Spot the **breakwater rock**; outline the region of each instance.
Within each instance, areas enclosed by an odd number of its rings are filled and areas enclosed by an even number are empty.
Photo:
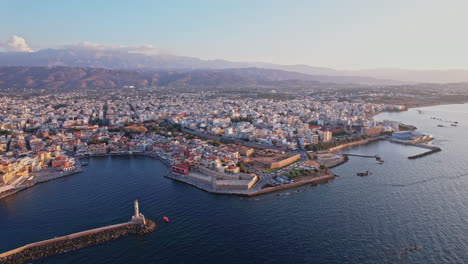
[[[69,235],[26,245],[22,247],[0,254],[0,264],[18,264],[25,263],[53,255],[62,253],[117,239],[129,235],[142,235],[154,231],[156,225],[153,221],[146,219],[145,224],[126,223],[90,230]]]
[[[416,155],[408,157],[408,159],[415,159],[423,157],[437,152],[439,152],[442,150],[438,147],[434,147],[432,150],[425,152],[421,154]]]

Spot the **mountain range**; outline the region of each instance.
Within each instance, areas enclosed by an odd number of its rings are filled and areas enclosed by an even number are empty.
[[[468,82],[468,71],[460,70],[436,71],[415,71],[395,69],[383,69],[348,71],[335,70],[330,68],[316,67],[305,65],[282,65],[258,62],[235,62],[224,60],[204,60],[199,58],[167,54],[159,54],[153,55],[134,53],[123,50],[109,50],[85,48],[65,48],[61,49],[47,49],[34,52],[0,52],[0,66],[9,66],[1,68],[0,86],[11,85],[35,88],[42,88],[46,84],[54,86],[60,84],[70,86],[87,87],[91,85],[116,87],[124,83],[130,83],[141,85],[193,84],[202,85],[220,85],[225,82],[232,85],[239,84],[250,84],[255,85],[278,81],[293,80],[342,84],[391,85],[418,83]],[[17,66],[26,66],[22,71]],[[67,70],[62,67],[73,67]],[[12,79],[18,83],[13,84]]]
[[[223,89],[257,87],[269,88],[308,87],[313,87],[326,84],[334,84],[338,82],[350,84],[352,80],[359,80],[359,77],[336,77],[309,75],[300,73],[269,69],[251,68],[220,69],[176,71],[166,70],[155,71],[149,70],[121,70],[100,68],[55,66],[0,66],[0,89],[64,89],[121,88],[126,86],[145,87],[161,86],[179,88],[212,88]]]

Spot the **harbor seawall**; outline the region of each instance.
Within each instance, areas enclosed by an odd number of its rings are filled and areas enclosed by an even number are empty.
[[[430,146],[420,143],[416,143],[406,142],[398,140],[389,140],[394,143],[412,146],[421,148],[426,149],[430,150],[429,151],[419,154],[407,157],[409,158],[407,159],[416,159],[421,158],[428,155],[442,151],[442,150],[440,147]]]
[[[211,185],[201,183],[182,176],[176,175],[172,173],[168,173],[165,177],[181,182],[191,185],[199,189],[213,194],[230,195],[234,195],[245,196],[250,197],[269,193],[288,189],[297,187],[308,184],[318,184],[327,182],[335,178],[335,174],[322,176],[300,181],[294,183],[278,186],[272,187],[268,187],[264,189],[254,190],[256,189],[242,190],[219,190],[213,189]]]
[[[25,263],[53,255],[94,245],[117,239],[129,235],[138,235],[148,233],[154,231],[156,224],[146,218],[146,224],[143,225],[135,224],[131,222],[113,225],[94,229],[59,237],[30,244],[14,249],[4,253],[0,254],[0,264],[18,264]]]
[[[250,193],[248,196],[253,196],[265,194],[278,191],[284,190],[301,186],[309,184],[317,184],[324,183],[328,182],[336,177],[335,175],[330,175],[326,176],[322,176],[306,180],[300,181],[293,183],[290,184],[273,187],[269,187],[261,190]]]

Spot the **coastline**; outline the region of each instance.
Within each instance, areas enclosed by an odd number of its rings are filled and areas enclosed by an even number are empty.
[[[272,187],[268,187],[264,189],[254,189],[254,188],[246,190],[219,190],[213,189],[211,185],[210,185],[177,175],[176,175],[169,171],[164,177],[176,181],[185,183],[212,194],[225,195],[235,195],[251,197],[254,196],[268,193],[292,188],[308,184],[318,184],[330,181],[336,177],[333,173],[326,175],[296,182],[295,183]],[[92,153],[78,156],[77,158],[81,159],[91,157],[125,156],[145,156],[150,157],[156,159],[160,161],[169,168],[171,166],[170,162],[160,156],[156,153],[146,152],[121,152],[117,153],[108,153],[104,154],[100,153]]]
[[[459,105],[468,104],[468,101],[464,101],[462,102],[454,102],[448,103],[450,102],[442,103],[437,103],[433,102],[431,103],[413,104],[405,105],[406,109],[401,111],[382,111],[374,113],[368,115],[368,117],[372,117],[372,118],[378,115],[383,113],[402,112],[408,111],[409,109],[422,108],[437,106],[450,105]]]
[[[293,188],[304,185],[309,184],[318,184],[330,181],[336,177],[333,173],[319,177],[315,177],[290,184],[272,187],[268,187],[264,189],[255,189],[255,187],[251,189],[245,190],[218,190],[214,189],[211,185],[200,182],[181,176],[172,173],[169,171],[164,177],[176,181],[188,184],[201,190],[205,191],[209,193],[221,195],[234,195],[251,197],[272,192]],[[142,152],[123,152],[119,153],[108,153],[104,154],[98,153],[94,153],[79,156],[80,159],[90,157],[97,157],[120,156],[145,156],[153,158],[161,161],[165,165],[169,168],[171,166],[170,162],[160,156],[156,153]]]
[[[407,104],[409,105],[403,104],[401,105],[404,105],[406,109],[405,110],[397,111],[381,111],[373,113],[370,113],[366,114],[366,117],[370,118],[374,118],[376,116],[385,113],[396,113],[408,111],[408,110],[418,108],[422,108],[429,107],[447,105],[457,105],[468,104],[468,101],[465,101],[461,102],[455,102],[437,103],[433,102],[429,103],[413,104]]]
[[[41,183],[57,179],[79,173],[83,171],[78,161],[75,169],[70,171],[57,173],[52,175],[46,175],[40,176],[32,174],[29,176],[35,176],[35,181],[31,184],[15,187],[16,189],[9,193],[0,196],[0,200]],[[172,165],[169,161],[156,153],[146,152],[120,152],[116,153],[90,153],[74,156],[78,160],[90,157],[124,156],[144,156],[153,158],[158,160],[168,167]],[[367,117],[372,118],[384,113],[398,112],[404,112],[414,108],[422,108],[436,106],[460,104],[468,104],[467,100],[462,102],[453,102],[437,103],[433,102],[429,103],[405,105],[406,109],[401,111],[382,111],[369,114],[366,114]],[[181,180],[171,176],[167,175],[165,177],[178,181],[184,182],[193,186],[211,193],[222,194],[247,195],[248,196],[258,195],[250,190],[223,190],[221,191],[209,190],[209,188],[197,186],[186,179]],[[379,140],[383,139],[379,137],[344,144],[325,150],[325,152],[332,153],[341,149],[370,143]],[[349,159],[345,156],[327,168],[334,168],[346,163]],[[295,187],[297,183],[293,183],[276,187],[291,186],[284,189]],[[430,154],[440,151],[438,150],[422,155],[415,155],[418,157],[424,156]],[[253,195],[247,193],[254,193]]]
[[[51,174],[45,175],[34,175],[34,173],[29,176],[34,176],[36,180],[32,183],[27,185],[19,186],[15,186],[16,189],[13,192],[5,194],[1,196],[0,195],[0,200],[27,189],[39,184],[50,181],[68,176],[82,172],[81,166],[77,165],[79,166],[74,169],[69,171],[64,172],[60,172],[50,175]]]
[[[366,139],[358,141],[347,143],[334,147],[328,149],[317,154],[322,154],[333,153],[340,150],[347,148],[351,148],[355,146],[368,144],[371,143],[382,140],[386,140],[382,136],[378,136],[380,137]],[[329,168],[329,169],[334,168],[346,163],[349,159],[348,156],[341,153],[337,153],[336,155],[340,155],[342,157],[334,162],[328,162],[330,163],[317,161],[316,162]]]
[[[80,173],[83,171],[81,164],[78,161],[75,165],[75,169],[69,171],[63,172],[55,172],[48,174],[42,175],[36,172],[29,175],[35,177],[34,182],[27,185],[19,186],[15,186],[15,190],[9,193],[0,196],[0,200],[10,196],[18,193],[22,191],[33,187],[39,184],[50,181],[69,176]],[[96,157],[119,156],[129,156],[133,155],[138,156],[145,156],[157,159],[167,166],[172,166],[168,161],[161,157],[156,154],[150,153],[136,152],[131,153],[112,153],[100,154],[94,153],[92,154],[88,154],[81,156],[74,157],[78,160],[89,157]]]
[[[461,102],[454,102],[448,103],[450,102],[442,103],[431,103],[423,104],[425,103],[418,105],[420,104],[409,105],[405,107],[408,109],[420,108],[436,106],[447,105],[463,104],[467,104],[468,102],[468,101],[463,101]]]

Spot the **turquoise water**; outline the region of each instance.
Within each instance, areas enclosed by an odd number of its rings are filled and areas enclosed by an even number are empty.
[[[317,187],[306,186],[281,192],[279,196],[273,194],[250,198],[212,195],[184,184],[172,181],[163,177],[166,168],[158,161],[144,157],[92,158],[83,173],[42,184],[0,201],[0,251],[4,251],[32,242],[101,226],[128,221],[132,214],[133,199],[139,199],[142,213],[159,224],[155,233],[140,237],[127,237],[119,240],[40,260],[35,263],[468,263],[468,141],[465,136],[468,125],[468,105],[449,105],[423,108],[420,115],[415,109],[407,112],[381,114],[377,119],[392,119],[415,125],[422,131],[435,135],[434,145],[442,147],[443,151],[417,160],[408,160],[407,156],[421,153],[427,150],[385,142],[379,142],[347,149],[348,153],[379,155],[386,161],[382,166],[372,159],[350,157],[350,162],[333,169],[340,177],[328,184]],[[457,127],[429,118],[433,117],[460,122]],[[373,172],[370,177],[357,177],[356,173],[365,170]],[[407,252],[403,248],[416,244],[420,250]],[[168,216],[172,222],[164,225],[162,216]],[[441,123],[446,127],[436,127]]]

